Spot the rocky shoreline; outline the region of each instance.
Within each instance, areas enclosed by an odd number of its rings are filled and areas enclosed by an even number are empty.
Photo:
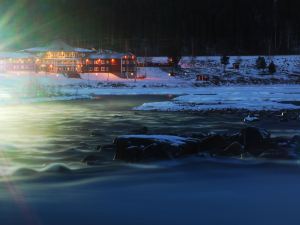
[[[259,110],[253,111],[246,109],[234,109],[230,108],[228,109],[216,109],[197,111],[190,111],[190,112],[191,113],[195,113],[203,115],[210,115],[214,114],[219,115],[221,114],[226,115],[234,115],[238,116],[242,118],[246,117],[249,115],[257,117],[259,119],[272,119],[277,120],[282,122],[293,121],[299,121],[300,119],[300,110],[298,109],[277,110],[272,111],[268,110]],[[189,112],[188,110],[184,112]]]
[[[212,134],[194,133],[187,135],[160,135],[148,134],[146,129],[143,130],[143,134],[124,135],[116,137],[112,145],[106,146],[102,146],[97,153],[86,156],[82,161],[90,165],[97,165],[97,162],[100,162],[103,152],[107,151],[115,151],[114,160],[118,160],[126,162],[140,163],[153,161],[179,159],[186,156],[195,155],[205,157],[222,157],[247,158],[267,159],[278,160],[294,160],[299,159],[300,154],[300,136],[295,136],[291,138],[281,137],[274,137],[266,130],[255,127],[247,127],[234,134]]]

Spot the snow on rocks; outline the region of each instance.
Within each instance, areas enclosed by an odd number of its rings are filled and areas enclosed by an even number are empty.
[[[254,127],[246,127],[236,134],[231,135],[227,134],[219,135],[221,134],[209,135],[200,139],[185,137],[165,135],[125,135],[117,137],[114,141],[115,151],[115,160],[120,160],[128,162],[146,162],[156,160],[164,160],[178,158],[189,155],[209,155],[213,157],[240,157],[244,156],[273,159],[293,159],[298,158],[297,148],[296,146],[298,139],[278,138],[272,138],[270,133],[262,129]]]
[[[197,152],[197,148],[198,140],[196,139],[167,135],[123,135],[125,136],[120,136],[115,139],[114,142],[116,149],[115,159],[133,162],[145,161],[154,160],[152,159],[158,160],[169,159],[178,157],[183,155],[194,154]]]
[[[248,116],[243,119],[243,120],[245,123],[249,123],[259,121],[259,118],[255,116],[253,116],[249,114]]]

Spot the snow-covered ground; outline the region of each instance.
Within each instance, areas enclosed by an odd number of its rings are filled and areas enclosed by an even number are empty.
[[[181,75],[170,77],[168,69],[155,67],[151,68],[139,68],[138,75],[146,75],[145,79],[132,80],[122,79],[112,74],[103,73],[95,74],[82,74],[80,79],[69,79],[60,74],[35,73],[29,72],[0,73],[0,104],[16,104],[25,102],[40,101],[67,100],[86,98],[93,98],[99,95],[175,95],[178,96],[169,102],[148,103],[136,108],[138,110],[161,110],[165,111],[225,109],[232,108],[236,109],[265,110],[297,109],[300,107],[290,102],[300,101],[300,86],[297,81],[300,77],[300,56],[278,56],[271,58],[266,57],[268,62],[273,60],[277,66],[277,73],[274,75],[262,75],[255,67],[255,61],[257,57],[253,56],[245,57],[231,57],[230,64],[227,73],[223,74],[219,56],[214,57],[195,57],[193,66],[191,63],[191,57],[183,57],[180,64],[182,66]],[[199,82],[194,79],[198,73],[211,75],[212,79],[221,81],[218,86],[213,82]],[[232,64],[237,60],[241,60],[241,67],[239,71],[232,69]],[[151,60],[158,62],[165,60],[165,57],[152,57]],[[265,80],[273,82],[261,82]],[[250,82],[239,82],[241,80]]]
[[[191,91],[192,93],[188,95],[183,95],[175,98],[170,101],[160,102],[146,103],[141,106],[134,108],[137,110],[147,110],[170,111],[193,111],[212,110],[235,109],[245,109],[254,111],[259,110],[271,110],[294,109],[300,109],[300,105],[293,104],[293,102],[300,102],[300,85],[273,85],[271,86],[251,86],[229,87],[209,87],[196,89]]]
[[[223,74],[223,68],[220,62],[220,56],[203,56],[194,58],[190,57],[183,57],[180,62],[181,68],[191,69],[195,68],[199,71],[205,74],[216,75]],[[271,77],[267,76],[262,76],[262,71],[257,70],[256,65],[256,61],[259,56],[230,56],[229,64],[226,69],[230,72],[234,72],[238,75],[249,76],[254,76],[267,79]],[[277,72],[272,76],[279,76],[283,77],[289,74],[295,74],[300,75],[300,55],[288,55],[286,56],[263,56],[266,60],[267,65],[272,61],[276,64]],[[233,69],[233,64],[239,61],[240,63],[240,69],[238,70]]]

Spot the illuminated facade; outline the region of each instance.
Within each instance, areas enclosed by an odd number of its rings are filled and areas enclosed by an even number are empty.
[[[26,49],[16,53],[4,53],[0,54],[0,70],[5,71],[32,71],[39,72],[41,71],[51,73],[106,73],[111,73],[124,78],[135,78],[137,70],[137,58],[131,53],[126,54],[109,51],[104,51],[98,52],[94,50],[72,47],[61,41],[56,41],[47,46],[27,49]]]
[[[108,51],[104,51],[97,53],[88,55],[84,61],[83,62],[83,72],[90,73],[110,73],[115,74],[123,78],[134,78],[136,77],[137,69],[137,61],[136,56],[130,53],[126,54],[119,53]]]

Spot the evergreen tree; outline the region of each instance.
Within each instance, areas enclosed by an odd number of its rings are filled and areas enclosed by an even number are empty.
[[[267,66],[265,58],[260,56],[261,57],[258,57],[256,61],[256,65],[257,69],[265,71],[263,70],[265,70]]]
[[[276,66],[272,60],[268,67],[269,73],[272,74],[276,73]]]
[[[168,51],[168,60],[170,65],[175,69],[179,67],[179,63],[181,59],[181,47],[180,40],[176,40],[171,43],[170,42],[170,47]]]
[[[225,55],[223,56],[222,56],[220,60],[222,65],[223,65],[223,71],[225,72],[226,71],[226,67],[229,63],[230,57]]]

